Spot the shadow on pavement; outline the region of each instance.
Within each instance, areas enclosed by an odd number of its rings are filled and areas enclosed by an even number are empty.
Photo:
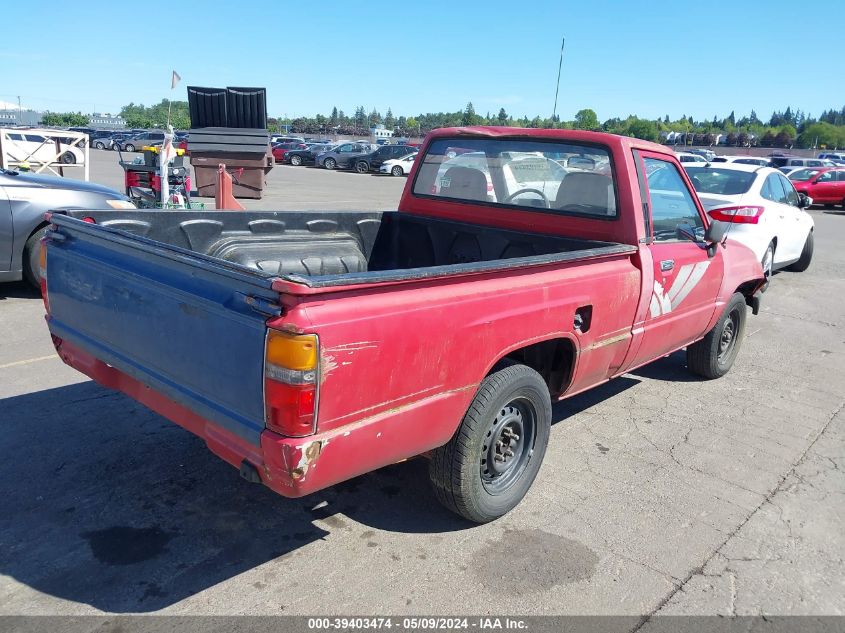
[[[381,530],[411,533],[450,532],[474,527],[441,507],[429,489],[427,460],[418,459],[391,466],[298,500],[285,499],[263,487],[243,481],[235,470],[210,453],[201,440],[117,392],[106,390],[91,381],[0,400],[3,421],[0,436],[0,490],[6,510],[0,516],[0,572],[42,593],[118,613],[156,611],[267,562],[282,559],[334,532],[353,529],[348,519]],[[554,406],[555,421],[621,393],[641,381],[625,376]]]
[[[41,298],[40,292],[26,282],[20,281],[21,282],[0,283],[0,301],[10,298],[39,299]]]

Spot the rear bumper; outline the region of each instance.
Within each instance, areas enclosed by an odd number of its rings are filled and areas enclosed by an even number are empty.
[[[447,443],[457,425],[454,410],[464,408],[476,389],[474,385],[444,393],[307,438],[289,438],[265,429],[260,435],[260,445],[255,445],[206,419],[76,346],[53,335],[53,340],[58,354],[66,364],[89,376],[104,387],[120,391],[203,439],[211,452],[241,471],[241,475],[252,481],[256,472],[263,484],[283,496],[292,498],[304,496],[353,477],[425,452]]]

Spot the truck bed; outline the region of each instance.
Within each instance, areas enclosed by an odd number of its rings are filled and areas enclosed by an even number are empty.
[[[312,288],[408,280],[536,265],[633,252],[637,249],[630,245],[517,231],[395,212],[345,212],[137,211],[70,211],[65,214],[72,218],[92,220],[99,226],[141,238],[137,243],[183,255],[190,253],[224,266],[270,278],[280,278]],[[61,226],[65,222],[57,216],[55,222]]]

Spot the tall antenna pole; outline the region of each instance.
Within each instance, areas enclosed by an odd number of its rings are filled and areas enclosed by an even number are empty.
[[[552,119],[553,123],[555,121],[556,111],[558,99],[559,88],[562,66],[563,55],[565,42],[565,38],[562,38],[562,41],[560,53],[559,68],[557,80],[555,98]]]

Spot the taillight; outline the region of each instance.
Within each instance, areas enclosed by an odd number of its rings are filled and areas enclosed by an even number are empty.
[[[39,284],[43,301],[44,302],[45,310],[49,313],[50,309],[49,306],[47,284],[47,248],[48,238],[44,237],[40,240],[39,251]]]
[[[735,207],[726,207],[710,210],[709,214],[712,219],[725,222],[732,223],[757,224],[764,211],[764,207],[760,206],[737,206]]]
[[[265,353],[264,385],[265,397],[265,419],[268,428],[286,436],[299,437],[313,434],[316,430],[316,421],[318,386],[318,371],[319,345],[317,336],[313,334],[303,335],[296,335],[274,330],[268,330]]]

